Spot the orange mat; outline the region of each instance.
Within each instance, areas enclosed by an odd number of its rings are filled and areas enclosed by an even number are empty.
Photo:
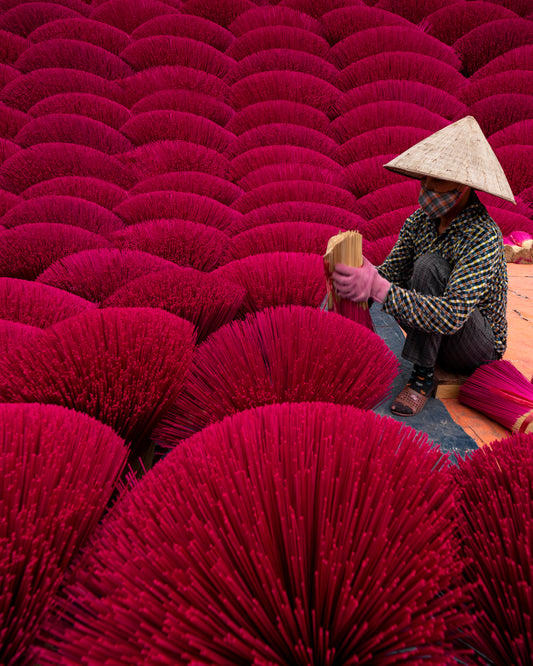
[[[510,361],[530,380],[533,376],[533,264],[508,264],[509,286],[507,316],[509,329],[508,334],[508,346],[504,358]],[[480,413],[460,404],[457,399],[446,398],[441,400],[453,419],[457,423],[481,446],[510,435],[510,431],[499,424],[489,419]]]

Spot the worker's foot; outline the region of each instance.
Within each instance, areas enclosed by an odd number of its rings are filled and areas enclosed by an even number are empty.
[[[426,367],[415,365],[411,376],[408,382],[394,401],[390,408],[392,413],[401,416],[412,416],[420,413],[429,397],[433,395],[435,391],[434,380],[434,369],[431,367]]]

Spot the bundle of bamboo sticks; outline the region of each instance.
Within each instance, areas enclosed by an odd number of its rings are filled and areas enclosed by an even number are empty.
[[[326,278],[327,298],[327,310],[336,312],[368,327],[373,330],[373,326],[367,301],[357,303],[340,297],[335,291],[332,277],[336,264],[340,263],[354,267],[361,267],[363,263],[362,236],[358,231],[349,230],[341,232],[330,238],[323,258]]]

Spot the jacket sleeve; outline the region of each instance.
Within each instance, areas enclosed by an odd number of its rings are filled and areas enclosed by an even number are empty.
[[[391,251],[383,263],[377,267],[379,274],[393,284],[406,288],[408,287],[410,278],[413,270],[414,256],[414,245],[413,238],[415,226],[412,216],[406,220],[400,231],[398,239]]]

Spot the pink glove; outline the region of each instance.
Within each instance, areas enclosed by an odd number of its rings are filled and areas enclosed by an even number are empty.
[[[375,267],[365,258],[363,258],[363,266],[358,268],[350,267],[340,263],[336,264],[332,277],[336,293],[343,298],[358,302],[366,301],[370,298],[381,303],[383,302],[390,288],[391,283],[380,275]]]

